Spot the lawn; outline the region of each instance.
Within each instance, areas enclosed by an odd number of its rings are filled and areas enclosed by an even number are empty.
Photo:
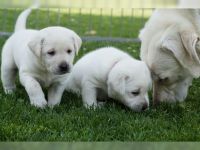
[[[163,104],[156,108],[151,106],[150,109],[142,113],[135,113],[123,106],[110,100],[103,109],[91,110],[85,109],[82,105],[81,98],[74,94],[65,92],[63,96],[61,104],[53,109],[47,108],[43,110],[31,106],[24,88],[17,81],[17,91],[12,95],[5,95],[3,91],[2,85],[0,82],[0,140],[3,141],[200,141],[200,103],[199,99],[200,95],[200,80],[194,80],[189,92],[187,99],[184,103],[171,105]],[[70,15],[71,21],[69,21],[69,15],[65,14],[61,14],[60,24],[69,27],[73,29],[82,36],[87,36],[87,30],[96,30],[96,36],[107,36],[109,31],[109,16],[96,16],[74,14]],[[120,20],[119,17],[112,17],[112,36],[115,37],[136,37],[141,27],[141,18],[124,17],[123,32],[121,32]],[[124,43],[106,41],[108,42],[84,42],[80,51],[79,55],[76,60],[88,52],[97,48],[104,46],[114,46],[122,49],[133,56],[139,59],[139,52],[140,44],[128,42]],[[43,11],[38,12],[34,11],[32,15],[30,16],[28,26],[34,28],[42,28],[48,25],[56,25],[56,21],[58,18],[55,12],[50,13]],[[4,19],[0,19],[0,30],[4,29],[7,31],[12,32],[15,16],[20,12],[13,10],[7,10],[6,25],[1,29]],[[6,39],[7,38],[0,38],[0,47],[2,47]],[[88,20],[92,21],[93,26],[88,29]],[[46,14],[51,15],[50,20],[46,19]],[[40,18],[37,25],[34,17]],[[132,26],[130,21],[132,18],[134,21]],[[0,15],[3,15],[3,10],[0,10]],[[103,19],[100,25],[98,21]],[[82,22],[81,26],[78,22]]]
[[[99,13],[90,12],[90,10],[88,15],[78,9],[73,10],[69,9],[51,9],[52,11],[45,9],[40,11],[34,10],[28,19],[28,27],[36,29],[40,29],[45,27],[55,25],[59,25],[67,27],[74,30],[82,36],[103,36],[118,37],[137,38],[140,29],[144,24],[146,20],[142,14],[147,14],[152,13],[152,9],[146,9],[145,11],[141,9],[137,9],[130,12],[131,16],[116,16],[109,14],[111,10],[102,10],[98,9],[95,11]],[[0,31],[13,32],[14,25],[17,17],[21,11],[21,9],[0,9]],[[72,13],[75,11],[77,13]]]

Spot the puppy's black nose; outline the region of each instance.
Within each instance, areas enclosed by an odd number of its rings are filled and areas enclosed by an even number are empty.
[[[144,103],[142,107],[142,111],[145,111],[148,107],[147,103]]]
[[[69,70],[69,66],[66,62],[62,62],[59,66],[60,71],[63,72],[68,72]]]

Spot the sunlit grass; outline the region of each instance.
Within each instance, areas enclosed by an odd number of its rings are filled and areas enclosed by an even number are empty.
[[[142,11],[141,14],[142,17],[135,16],[135,10],[131,16],[111,16],[107,15],[103,12],[98,14],[92,14],[74,13],[69,9],[64,10],[66,11],[60,12],[59,10],[51,11],[51,9],[47,10],[46,8],[41,10],[34,10],[28,18],[27,27],[35,29],[41,29],[45,27],[50,26],[60,25],[74,30],[82,36],[93,36],[112,37],[135,38],[137,38],[140,30],[144,25],[144,24],[147,19],[146,17],[142,16]],[[2,19],[0,19],[0,31],[13,32],[15,22],[22,9],[0,9],[0,16],[2,16]],[[144,9],[143,13],[149,12],[149,9]]]

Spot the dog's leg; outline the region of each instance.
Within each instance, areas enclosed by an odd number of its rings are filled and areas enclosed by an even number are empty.
[[[5,93],[8,94],[12,94],[16,88],[15,81],[17,71],[18,70],[14,68],[10,68],[3,66],[2,65],[1,73],[1,77]]]
[[[48,106],[51,107],[56,106],[54,105],[59,105],[61,101],[62,95],[65,89],[65,87],[59,84],[55,84],[57,85],[53,85],[49,88],[48,93]]]
[[[30,99],[31,105],[33,105],[40,108],[44,108],[47,104],[47,100],[46,102],[45,97],[41,87],[39,83],[32,77],[27,74],[23,73],[21,73],[20,76],[20,81],[21,83],[25,88],[27,92]]]
[[[95,87],[92,87],[94,86],[90,83],[85,84],[82,88],[82,97],[83,103],[86,108],[94,107],[95,109],[98,105],[97,102],[97,92]]]
[[[16,88],[15,81],[17,70],[16,66],[13,59],[11,52],[11,50],[8,45],[5,45],[3,49],[2,56],[1,74],[1,79],[3,84],[4,90],[6,94],[10,94],[13,93],[13,92]]]
[[[109,98],[107,93],[106,95],[106,92],[105,92],[101,89],[97,89],[97,97],[98,103],[98,107],[103,107],[106,103]]]
[[[158,83],[157,82],[159,81],[154,81],[153,84],[153,104],[155,107],[159,105],[160,103],[160,99],[158,91],[157,93],[158,87]]]

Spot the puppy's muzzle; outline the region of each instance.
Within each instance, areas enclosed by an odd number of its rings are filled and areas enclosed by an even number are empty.
[[[148,108],[148,104],[146,103],[144,103],[141,110],[144,111]]]
[[[70,67],[68,63],[64,62],[62,62],[59,66],[59,73],[62,74],[69,73],[70,71]]]
[[[135,104],[130,107],[133,111],[138,112],[142,112],[148,109],[149,107],[148,103],[146,102],[142,102],[144,103],[136,104]]]

